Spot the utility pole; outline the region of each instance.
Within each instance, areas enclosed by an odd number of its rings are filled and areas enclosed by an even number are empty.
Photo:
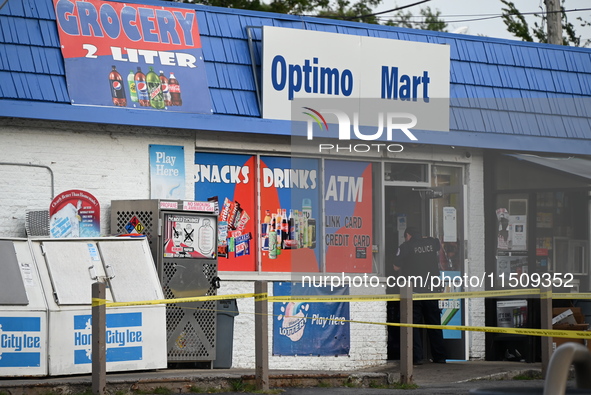
[[[563,45],[562,36],[562,27],[561,22],[562,16],[561,9],[560,0],[544,0],[547,12],[547,33],[548,43],[550,44]]]

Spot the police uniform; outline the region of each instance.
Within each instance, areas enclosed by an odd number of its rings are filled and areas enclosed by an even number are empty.
[[[405,277],[413,286],[413,291],[419,293],[438,291],[428,288],[431,283],[430,277],[439,277],[439,257],[440,243],[438,239],[430,237],[421,237],[417,234],[411,234],[412,238],[401,244],[395,257],[394,264],[401,269],[399,275]],[[423,323],[433,325],[441,325],[441,313],[437,300],[418,300],[413,302],[413,323]],[[442,329],[427,329],[433,361],[437,363],[445,363],[446,358]],[[413,328],[413,355],[415,364],[422,363],[423,352],[421,331],[417,328]],[[409,280],[413,277],[421,277],[420,281]]]

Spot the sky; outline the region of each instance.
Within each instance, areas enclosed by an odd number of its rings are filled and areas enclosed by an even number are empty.
[[[475,21],[466,21],[464,20],[496,15],[500,15],[504,4],[499,0],[433,0],[404,10],[409,11],[414,15],[420,15],[420,9],[429,6],[433,10],[441,11],[440,17],[448,23],[448,31],[453,32],[458,29],[467,30],[466,34],[509,39],[517,39],[507,31],[505,25],[500,17]],[[582,35],[582,40],[591,39],[591,27],[581,28],[576,18],[580,16],[585,20],[591,22],[591,10],[586,11],[569,13],[569,21],[575,25],[577,34]],[[540,12],[544,4],[544,0],[512,0],[519,12]],[[382,4],[373,11],[382,11],[417,2],[420,0],[383,0]],[[565,9],[576,9],[591,8],[591,0],[566,0],[564,4]],[[534,21],[540,19],[533,16],[525,16],[532,27]],[[393,14],[385,14],[381,16],[387,16]]]

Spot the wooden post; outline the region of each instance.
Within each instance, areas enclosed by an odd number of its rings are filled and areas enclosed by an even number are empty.
[[[106,307],[105,303],[106,297],[106,288],[104,283],[100,282],[96,282],[92,284],[92,393],[95,395],[104,395],[106,388]]]
[[[561,5],[560,0],[545,0],[545,2],[547,13],[546,24],[547,22],[547,42],[550,44],[561,45],[563,44],[562,33],[562,20]]]
[[[268,302],[266,298],[261,300],[255,300],[255,362],[256,360],[255,374],[256,390],[269,391],[269,385],[268,350]],[[265,281],[255,281],[255,294],[267,294],[268,290],[268,283]]]
[[[552,329],[552,288],[548,287],[540,287],[540,307],[541,329]],[[542,371],[542,375],[546,377],[548,367],[553,351],[552,337],[544,336],[541,339],[541,349]]]
[[[401,384],[411,384],[413,381],[413,327],[401,327],[400,334],[400,380]],[[413,324],[412,284],[408,286],[400,288],[400,308],[401,312],[400,319],[401,323]]]

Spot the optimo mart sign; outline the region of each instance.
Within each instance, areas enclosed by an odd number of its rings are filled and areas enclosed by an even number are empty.
[[[301,98],[328,99],[348,99],[349,106],[352,100],[360,101],[352,107],[375,111],[375,99],[382,99],[385,110],[412,113],[418,118],[417,129],[449,131],[449,92],[450,50],[448,45],[435,44],[342,34],[265,26],[263,32],[263,118],[292,120],[292,100]]]

